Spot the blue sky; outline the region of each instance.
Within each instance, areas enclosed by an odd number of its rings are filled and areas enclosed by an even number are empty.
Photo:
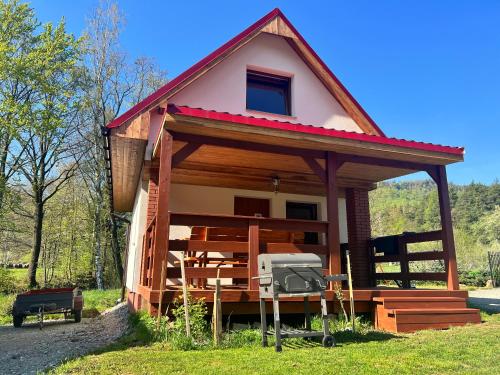
[[[466,147],[465,162],[447,167],[449,180],[457,183],[480,182],[489,183],[500,177],[500,1],[458,1],[264,1],[198,1],[120,0],[119,4],[127,19],[127,24],[122,36],[123,47],[132,58],[139,56],[153,56],[162,68],[167,70],[169,78],[173,78],[274,8],[279,7],[388,136]],[[80,35],[91,8],[96,5],[97,0],[35,0],[31,2],[41,22],[56,21],[65,16],[69,31]]]

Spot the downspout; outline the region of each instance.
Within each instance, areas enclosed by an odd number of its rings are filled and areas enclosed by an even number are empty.
[[[112,172],[111,161],[110,130],[106,127],[101,127],[101,133],[103,137],[103,145],[105,165],[106,175],[108,186],[109,199],[112,210],[114,206],[113,199],[113,187]]]
[[[108,182],[109,201],[112,212],[114,207],[113,192],[113,185],[112,172],[111,155],[110,129],[106,127],[101,127],[101,133],[103,137],[103,145],[105,165],[107,184]],[[126,241],[125,248],[123,273],[121,283],[121,300],[123,303],[125,296],[125,291],[127,270],[128,260],[128,251],[130,232],[130,228],[131,222],[127,219],[117,215],[113,212],[112,213],[112,219],[124,222],[127,224],[126,235]]]
[[[111,240],[113,256],[115,262],[115,266],[121,279],[122,287],[123,287],[124,272],[120,256],[120,252],[117,235],[117,231],[116,216],[114,212],[113,186],[112,169],[112,158],[110,136],[111,131],[106,127],[101,127],[101,133],[103,137],[103,143],[104,157],[107,185],[108,183],[108,196],[110,208],[112,238]]]

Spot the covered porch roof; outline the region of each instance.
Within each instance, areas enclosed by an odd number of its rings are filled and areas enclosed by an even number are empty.
[[[377,182],[425,170],[432,175],[434,166],[446,165],[463,160],[464,152],[462,148],[370,135],[278,121],[179,106],[169,105],[164,112],[162,121],[164,128],[173,135],[172,183],[225,187],[264,191],[272,189],[271,178],[280,177],[280,192],[313,195],[325,195],[325,157],[328,150],[337,153],[341,164],[337,172],[339,187],[352,187],[374,189]],[[116,210],[131,211],[145,155],[146,141],[139,136],[132,138],[111,132],[113,195]],[[158,139],[152,152],[150,165],[153,169],[161,147]],[[137,121],[136,128],[150,127],[143,121]],[[146,133],[142,130],[134,133]]]

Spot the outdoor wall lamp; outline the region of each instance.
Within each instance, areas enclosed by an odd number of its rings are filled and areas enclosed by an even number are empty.
[[[272,179],[272,184],[274,188],[274,192],[276,195],[279,191],[280,183],[280,178],[277,176],[273,176]]]

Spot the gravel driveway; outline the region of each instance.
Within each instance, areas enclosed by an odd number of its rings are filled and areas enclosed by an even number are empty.
[[[469,292],[469,302],[473,305],[492,313],[500,313],[500,288],[496,288],[492,289],[480,289]]]
[[[76,324],[71,321],[45,321],[43,330],[39,329],[37,324],[31,323],[24,323],[21,329],[10,326],[0,326],[0,374],[4,375],[17,374],[34,374],[56,365],[64,360],[83,355],[113,342],[123,335],[127,329],[127,321],[128,315],[126,303],[122,303],[105,312],[98,317],[91,319],[82,319],[82,323]]]

